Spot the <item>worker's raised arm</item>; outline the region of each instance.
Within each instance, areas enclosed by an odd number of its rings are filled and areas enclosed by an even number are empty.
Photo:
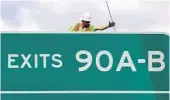
[[[109,22],[109,24],[107,25],[102,26],[98,27],[95,28],[95,31],[102,30],[104,30],[110,27],[116,26],[115,25],[115,23],[113,22]]]

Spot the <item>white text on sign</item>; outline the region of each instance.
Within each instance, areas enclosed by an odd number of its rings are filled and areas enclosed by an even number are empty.
[[[64,57],[60,54],[52,54],[54,55],[48,54],[8,54],[8,68],[16,68],[14,69],[23,68],[39,68],[40,63],[39,62],[40,58],[42,60],[42,64],[41,68],[46,68],[50,67],[57,68],[61,68],[63,65],[64,61],[61,60],[62,57]],[[85,50],[79,50],[75,55],[75,60],[80,63],[85,63],[85,65],[83,66],[75,66],[78,67],[79,72],[87,71],[91,66],[93,61],[93,57],[95,57],[95,64],[98,70],[102,72],[106,72],[111,70],[114,64],[114,61],[113,56],[110,52],[106,50],[102,50],[97,53],[97,55],[92,55],[89,51]],[[164,53],[160,51],[148,51],[148,70],[149,72],[160,71],[164,70],[165,66],[164,57]],[[137,71],[136,67],[129,52],[130,51],[124,51],[121,56],[120,60],[117,66],[116,71],[122,71],[120,70],[126,67],[126,68],[130,68],[133,72]],[[103,55],[107,56],[109,62],[108,62],[107,66],[102,66],[101,63],[101,58]],[[52,62],[51,66],[47,66],[48,60],[50,58],[53,63]],[[138,63],[145,63],[145,59],[138,59]],[[22,59],[22,64],[18,65],[17,61],[18,59]],[[154,66],[153,67],[154,63],[159,63],[160,66]],[[30,62],[31,57],[32,58],[34,59],[34,63]],[[85,58],[81,58],[82,55],[88,56]],[[157,58],[153,58],[153,56],[160,56]],[[125,59],[127,59],[127,62],[125,62]]]

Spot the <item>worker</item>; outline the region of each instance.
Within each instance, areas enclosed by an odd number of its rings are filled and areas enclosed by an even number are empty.
[[[107,28],[115,26],[115,23],[113,22],[109,22],[109,24],[107,25],[102,26],[98,27],[94,27],[94,26],[90,24],[91,20],[91,17],[89,13],[84,13],[80,19],[81,21],[81,23],[78,23],[74,25],[69,28],[69,31],[76,32],[91,32],[98,31],[99,29],[99,31],[107,29]]]

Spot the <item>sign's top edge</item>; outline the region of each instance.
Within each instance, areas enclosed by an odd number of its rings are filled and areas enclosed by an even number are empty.
[[[45,33],[52,34],[163,34],[169,36],[170,36],[170,33],[166,32],[160,32],[162,31],[158,32],[159,31],[155,32],[154,31],[150,32],[61,32],[47,31],[0,31],[0,34],[7,34],[5,33],[9,34],[7,33],[11,34],[9,33],[22,34],[24,33],[29,34],[47,34]]]

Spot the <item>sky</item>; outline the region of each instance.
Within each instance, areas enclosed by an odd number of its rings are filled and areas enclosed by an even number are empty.
[[[88,12],[92,15],[92,20],[91,24],[95,26],[99,26],[108,24],[110,18],[105,1],[106,0],[0,0],[1,13],[0,24],[0,30],[3,31],[41,31],[64,32],[68,32],[68,28],[72,25],[76,23],[80,22],[80,18],[84,12]],[[169,0],[107,0],[109,4],[114,21],[116,24],[116,28],[117,32],[166,32],[170,33],[169,4]],[[114,32],[114,28],[109,28],[103,32]]]

